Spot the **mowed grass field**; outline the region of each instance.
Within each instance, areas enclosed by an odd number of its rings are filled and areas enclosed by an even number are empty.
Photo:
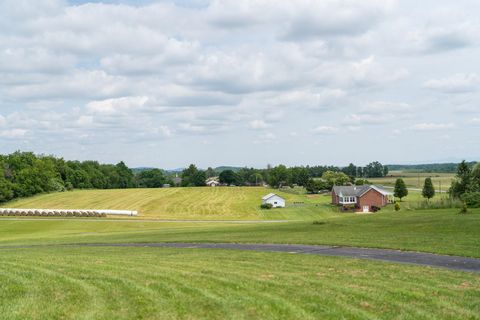
[[[183,222],[119,221],[87,219],[10,219],[0,220],[0,245],[27,245],[83,243],[111,243],[186,242],[228,242],[251,243],[317,244],[398,249],[475,257],[480,257],[480,209],[471,209],[469,214],[459,215],[457,209],[444,209],[440,210],[412,210],[396,212],[388,211],[368,215],[342,214],[324,217],[318,220],[321,224],[313,224],[311,220],[274,223],[229,223],[225,222],[217,223],[210,222],[192,223]]]
[[[185,219],[226,220],[250,220],[278,218],[297,219],[312,215],[312,208],[317,204],[326,204],[330,201],[330,197],[308,196],[288,193],[263,187],[199,187],[195,188],[175,188],[141,189],[91,190],[78,190],[67,192],[45,194],[4,203],[2,207],[21,208],[74,209],[104,209],[137,210],[140,218]],[[260,210],[261,198],[270,192],[274,192],[285,198],[288,204],[292,205],[293,210],[288,207],[284,212]],[[293,206],[293,202],[303,202],[303,205]]]
[[[16,319],[374,319],[480,319],[480,275],[415,266],[341,258],[271,253],[213,250],[150,248],[125,248],[47,247],[41,248],[0,249],[0,317],[5,320]]]
[[[138,209],[144,219],[47,218],[29,217],[0,217],[0,319],[340,319],[480,319],[480,274],[415,266],[353,259],[282,253],[220,250],[131,247],[84,247],[79,244],[92,243],[215,242],[316,244],[402,249],[480,258],[480,209],[471,209],[469,214],[459,215],[457,209],[425,210],[410,210],[421,199],[419,192],[412,192],[401,204],[402,210],[396,213],[390,206],[375,214],[342,213],[330,205],[330,195],[307,195],[278,192],[287,198],[288,208],[262,211],[258,207],[261,196],[272,190],[263,188],[175,188],[169,189],[91,190],[42,195],[5,204],[6,207]],[[156,218],[241,221],[166,222]],[[261,222],[266,219],[287,219],[287,222]],[[197,200],[191,203],[189,194]]]
[[[20,199],[4,203],[0,207],[21,208],[56,209],[103,209],[136,210],[140,213],[137,219],[206,220],[307,220],[345,216],[347,214],[339,212],[338,207],[331,205],[331,194],[318,194],[312,195],[289,192],[261,187],[198,187],[192,188],[127,189],[101,190],[77,190],[73,191],[38,195],[33,197]],[[287,208],[267,210],[260,209],[261,198],[271,192],[278,194],[286,199]],[[410,190],[408,196],[402,200],[401,206],[405,209],[415,209],[420,202],[425,201],[421,196],[421,192]],[[436,201],[447,196],[444,194],[437,194],[432,201]],[[393,204],[382,209],[382,211],[393,211]],[[130,217],[122,217],[116,216],[116,218],[132,218]]]
[[[393,187],[397,178],[402,178],[407,186],[413,188],[422,188],[426,177],[430,177],[436,191],[448,191],[455,176],[455,174],[451,173],[420,173],[397,171],[391,171],[387,177],[379,178],[370,178],[368,179],[371,183],[380,185],[391,186]]]

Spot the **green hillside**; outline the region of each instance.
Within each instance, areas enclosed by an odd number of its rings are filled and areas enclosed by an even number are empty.
[[[74,209],[102,209],[135,210],[139,211],[140,218],[187,219],[233,219],[254,219],[270,219],[274,218],[289,219],[297,219],[305,216],[309,217],[325,210],[315,206],[320,203],[325,204],[331,200],[329,196],[311,196],[292,194],[262,187],[199,187],[195,188],[129,189],[99,190],[79,190],[68,192],[45,194],[4,203],[2,207],[25,208]],[[275,192],[285,198],[292,207],[283,209],[274,209],[267,212],[259,208],[262,196],[271,192]],[[294,206],[294,202],[303,204]]]

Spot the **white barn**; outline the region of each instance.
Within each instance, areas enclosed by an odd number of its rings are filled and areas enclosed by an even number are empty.
[[[267,203],[271,204],[274,207],[285,207],[285,199],[273,193],[271,193],[263,197],[262,198],[262,204],[267,204]]]

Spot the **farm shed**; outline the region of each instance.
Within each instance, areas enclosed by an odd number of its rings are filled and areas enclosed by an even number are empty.
[[[285,207],[285,199],[273,193],[271,193],[263,197],[262,198],[262,204],[270,204],[274,207]]]

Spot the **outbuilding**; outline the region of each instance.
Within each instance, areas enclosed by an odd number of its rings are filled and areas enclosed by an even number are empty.
[[[271,193],[263,197],[262,198],[262,204],[267,204],[267,203],[272,205],[272,207],[285,207],[285,199],[281,197],[274,193]]]
[[[212,187],[216,187],[220,185],[220,183],[216,180],[212,179],[210,179],[206,181],[206,185]]]

